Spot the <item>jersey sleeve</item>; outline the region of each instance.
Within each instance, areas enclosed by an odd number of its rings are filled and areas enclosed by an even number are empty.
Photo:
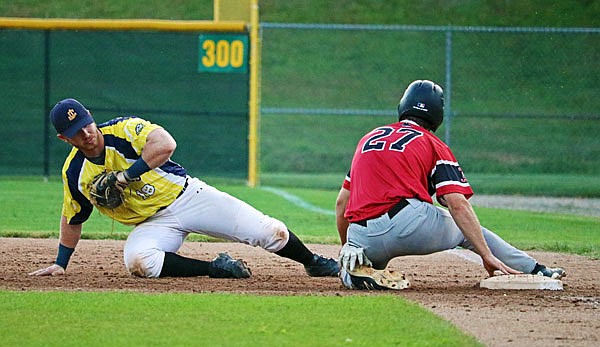
[[[350,190],[351,185],[350,178],[350,171],[349,171],[346,176],[343,182],[342,187],[345,189]]]
[[[431,178],[435,189],[436,196],[442,196],[451,193],[459,193],[464,195],[468,200],[473,194],[472,189],[459,164],[449,148],[445,145],[440,145],[436,151],[436,159],[435,168]]]
[[[79,188],[83,161],[83,155],[74,148],[67,159],[63,168],[62,176],[63,184],[63,202],[62,213],[66,218],[68,223],[73,225],[84,223],[89,217],[93,210],[93,206],[89,200],[85,197]]]
[[[123,137],[126,138],[138,155],[141,155],[142,150],[146,143],[148,135],[155,129],[162,129],[162,127],[156,124],[151,123],[141,118],[133,117],[134,118],[127,119],[122,131],[124,132]]]

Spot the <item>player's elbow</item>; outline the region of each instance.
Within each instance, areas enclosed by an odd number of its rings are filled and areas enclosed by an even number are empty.
[[[145,148],[151,149],[154,154],[163,157],[168,157],[176,150],[177,144],[174,138],[170,133],[163,129],[159,128],[152,131],[148,136],[147,142]]]
[[[165,131],[163,135],[160,139],[160,144],[161,145],[157,146],[159,150],[159,153],[157,153],[160,157],[167,158],[171,157],[171,156],[174,152],[177,146],[176,140],[168,133]]]
[[[347,201],[340,201],[339,198],[336,202],[335,209],[336,218],[343,218],[347,204]]]
[[[469,210],[471,209],[469,201],[462,194],[456,193],[446,194],[446,195],[442,196],[443,201],[445,201],[449,209],[455,211],[460,212],[465,210]]]
[[[336,211],[342,210],[345,209],[347,201],[345,201],[342,199],[340,199],[339,196],[336,200],[336,204],[335,207]]]
[[[170,136],[170,140],[165,144],[165,151],[169,152],[169,154],[172,154],[175,150],[177,146],[177,144],[174,138]]]

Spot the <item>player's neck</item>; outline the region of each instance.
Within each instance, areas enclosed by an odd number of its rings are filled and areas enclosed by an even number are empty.
[[[102,151],[99,155],[92,157],[90,157],[86,155],[86,158],[91,162],[97,165],[104,165],[105,161],[105,151],[104,147]]]
[[[96,145],[92,148],[83,148],[81,147],[79,148],[87,158],[94,158],[103,157],[105,152],[104,139],[103,135],[100,130],[97,130],[96,143]]]

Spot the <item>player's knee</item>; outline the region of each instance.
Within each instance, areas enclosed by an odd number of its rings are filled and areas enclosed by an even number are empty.
[[[164,253],[156,249],[147,250],[129,251],[124,254],[126,268],[134,276],[151,278],[159,276],[164,258]]]
[[[264,241],[261,246],[266,250],[270,252],[276,252],[282,249],[287,243],[289,239],[289,232],[286,225],[282,222],[274,218],[269,217],[269,222],[265,223],[264,227],[266,232],[266,236]]]

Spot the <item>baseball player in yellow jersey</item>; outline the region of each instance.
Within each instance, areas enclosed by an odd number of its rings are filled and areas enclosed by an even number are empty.
[[[83,223],[89,218],[94,206],[90,194],[91,184],[96,176],[105,172],[115,171],[119,184],[124,187],[124,203],[113,209],[96,205],[100,212],[121,223],[135,226],[125,243],[124,252],[125,265],[129,272],[139,277],[170,277],[205,276],[221,278],[247,278],[252,274],[243,261],[233,259],[224,252],[211,261],[192,259],[176,254],[189,233],[199,233],[256,246],[303,264],[308,275],[316,277],[338,275],[339,269],[337,261],[313,253],[280,221],[262,213],[246,203],[205,183],[197,178],[189,176],[184,168],[169,159],[176,148],[176,142],[166,130],[157,125],[137,117],[122,117],[97,125],[89,111],[76,99],[66,99],[57,103],[51,111],[50,117],[60,139],[74,146],[61,169],[64,193],[58,252],[55,264],[33,272],[29,275],[63,275],[72,254],[81,236]]]

